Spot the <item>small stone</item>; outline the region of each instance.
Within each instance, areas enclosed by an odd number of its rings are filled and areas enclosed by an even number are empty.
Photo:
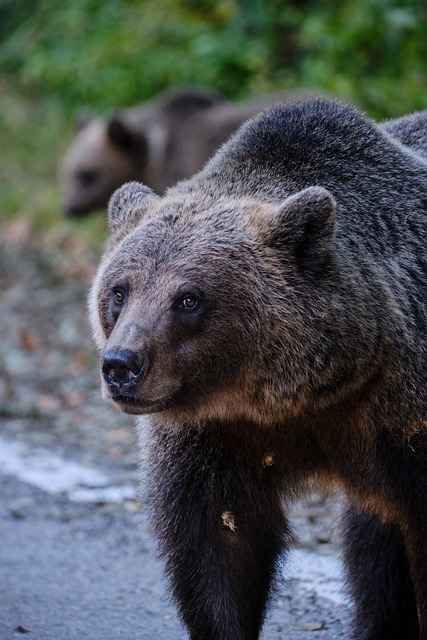
[[[29,630],[20,625],[18,625],[15,629],[14,631],[17,633],[24,634],[29,633]]]
[[[325,624],[322,620],[318,622],[312,622],[304,624],[300,629],[301,630],[308,631],[312,631],[321,630],[325,628]]]

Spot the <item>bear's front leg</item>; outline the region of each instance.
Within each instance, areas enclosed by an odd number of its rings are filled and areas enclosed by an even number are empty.
[[[412,511],[408,520],[405,524],[405,545],[411,566],[411,574],[417,601],[419,617],[419,626],[420,630],[419,635],[419,640],[427,640],[427,514],[425,506],[425,496],[422,496],[423,499],[418,506],[415,500],[411,506]]]
[[[157,431],[152,437],[148,457],[148,502],[151,507],[152,522],[158,536],[175,597],[182,617],[189,631],[191,640],[258,640],[279,553],[285,548],[288,529],[281,505],[277,475],[272,459],[256,446],[251,449],[249,442],[227,437],[221,428],[213,426],[204,431],[174,434]]]
[[[356,604],[353,640],[425,640],[427,636],[420,633],[416,597],[411,575],[411,567],[405,548],[404,538],[398,526],[390,523],[382,524],[376,515],[357,512],[353,505],[349,503],[344,520],[344,558],[347,574],[347,580]]]

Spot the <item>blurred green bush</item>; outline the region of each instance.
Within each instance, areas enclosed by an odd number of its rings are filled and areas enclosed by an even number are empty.
[[[209,86],[230,97],[243,97],[249,93],[270,91],[285,86],[315,86],[354,100],[381,116],[427,106],[427,3],[402,0],[349,0],[338,3],[331,0],[120,0],[75,0],[67,4],[53,0],[0,0],[0,73],[12,76],[26,89],[46,95],[56,94],[71,108],[85,103],[100,109],[137,103],[172,85],[183,84],[199,84]]]
[[[22,209],[28,199],[22,179],[33,172],[51,194],[39,197],[38,210],[54,208],[57,197],[52,189],[55,164],[72,135],[73,115],[84,105],[101,113],[142,102],[168,87],[182,84],[211,87],[231,99],[296,87],[315,88],[354,102],[377,118],[393,117],[413,110],[427,108],[427,5],[425,0],[350,0],[339,2],[332,0],[138,0],[76,0],[62,4],[54,0],[0,0],[0,90],[5,99],[0,101],[0,135],[4,140],[12,131],[14,138],[4,145],[7,157],[0,160],[0,173],[7,176],[8,195],[0,196],[0,212],[12,213]],[[24,193],[12,193],[17,184],[24,186]]]

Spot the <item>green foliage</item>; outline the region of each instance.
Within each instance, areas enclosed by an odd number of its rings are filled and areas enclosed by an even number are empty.
[[[60,102],[52,96],[41,99],[31,99],[23,96],[12,87],[0,81],[0,138],[2,145],[0,156],[0,235],[3,222],[12,223],[16,218],[29,220],[30,224],[43,232],[55,228],[54,236],[50,233],[50,242],[61,245],[80,234],[87,248],[99,246],[105,236],[105,216],[90,216],[83,225],[77,220],[66,219],[61,213],[60,204],[60,192],[57,168],[58,160],[64,151],[68,141],[64,134],[71,127]]]
[[[189,2],[170,0],[145,0],[139,3],[128,0],[112,0],[108,3],[97,0],[79,0],[59,6],[55,0],[39,0],[31,16],[24,20],[6,40],[0,51],[0,69],[17,74],[25,88],[60,95],[71,105],[87,104],[101,109],[134,104],[171,85],[188,84],[202,84],[212,86],[228,94],[236,93],[235,87],[250,74],[250,60],[246,60],[248,47],[243,48],[243,33],[238,33],[221,41],[224,25],[232,19],[238,8],[233,2],[214,3],[210,12],[200,11]]]
[[[0,21],[3,43],[0,48],[0,72],[14,75],[25,89],[60,96],[71,108],[85,103],[102,110],[137,103],[172,85],[199,84],[212,87],[232,98],[285,86],[313,86],[354,99],[376,112],[384,114],[427,105],[427,75],[425,61],[427,57],[427,11],[425,3],[405,0],[350,0],[340,3],[329,0],[112,0],[81,0],[60,4],[53,0],[0,0]]]
[[[427,107],[427,6],[424,0],[257,0],[77,0],[63,4],[53,0],[0,0],[0,90],[5,98],[0,101],[0,134],[5,141],[0,160],[0,172],[7,186],[0,196],[0,212],[9,216],[29,208],[40,218],[58,216],[59,191],[56,179],[56,164],[73,132],[74,114],[82,107],[89,107],[101,113],[142,102],[168,87],[185,84],[209,87],[232,99],[294,87],[312,88],[351,100],[377,118],[391,117]]]
[[[359,2],[327,3],[317,12],[313,12],[305,22],[300,34],[301,44],[305,51],[301,73],[309,82],[313,80],[339,94],[343,93],[368,109],[373,115],[390,116],[427,107],[427,69],[425,63],[427,56],[427,4],[402,0],[366,0]]]

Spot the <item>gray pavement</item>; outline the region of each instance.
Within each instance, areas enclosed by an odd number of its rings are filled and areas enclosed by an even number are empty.
[[[126,491],[114,502],[99,502],[94,486],[85,489],[95,491],[91,501],[84,492],[79,494],[74,485],[68,492],[63,481],[51,479],[51,491],[41,489],[38,485],[49,487],[49,473],[55,473],[55,461],[49,466],[46,453],[39,451],[47,476],[44,480],[30,471],[34,462],[28,453],[25,483],[21,478],[25,464],[25,450],[18,448],[22,463],[21,468],[14,458],[13,448],[6,449],[6,442],[0,439],[0,446],[7,455],[1,466],[0,483],[0,640],[15,640],[23,635],[30,640],[102,640],[140,639],[183,640],[188,636],[177,619],[174,606],[169,602],[160,561],[142,518]],[[290,568],[293,579],[281,582],[273,599],[263,633],[262,640],[329,640],[348,637],[349,611],[329,570],[331,564],[337,569],[337,561],[314,554],[297,552]],[[93,482],[104,483],[105,470],[94,470]],[[88,472],[82,466],[82,479]],[[89,475],[84,484],[91,484]]]

